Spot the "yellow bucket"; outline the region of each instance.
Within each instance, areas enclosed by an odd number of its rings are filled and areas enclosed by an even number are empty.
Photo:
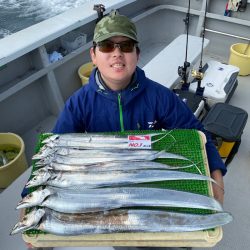
[[[229,64],[239,67],[240,71],[239,70],[239,75],[245,76],[250,74],[250,45],[241,43],[236,43],[238,44],[233,44],[230,49],[231,54],[230,52]]]
[[[20,175],[26,170],[28,166],[25,155],[25,147],[22,138],[17,135],[13,133],[0,133],[0,146],[11,146],[19,148],[20,150],[17,156],[11,161],[5,165],[1,166],[0,167],[0,188],[5,188],[9,185]]]
[[[81,80],[83,86],[84,85],[87,83],[88,83],[90,74],[91,74],[92,70],[94,67],[93,63],[91,62],[87,62],[89,63],[83,64],[83,65],[79,67],[78,72],[78,74]]]

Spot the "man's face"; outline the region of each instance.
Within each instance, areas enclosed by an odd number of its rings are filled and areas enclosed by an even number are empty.
[[[99,50],[102,49],[97,46],[95,51],[91,47],[90,53],[92,61],[98,68],[100,72],[103,79],[108,87],[113,90],[120,90],[125,88],[130,82],[132,76],[135,70],[138,60],[138,56],[135,46],[132,52],[122,52],[120,48],[118,47],[115,48],[114,51],[106,53]],[[107,40],[117,43],[130,40],[129,38],[121,36],[116,36]]]

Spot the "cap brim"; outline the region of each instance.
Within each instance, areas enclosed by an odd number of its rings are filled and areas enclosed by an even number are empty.
[[[127,37],[137,42],[138,42],[137,38],[133,36],[131,36],[127,34],[116,32],[112,33],[109,33],[99,37],[93,41],[96,42],[100,42],[115,36],[122,36]]]

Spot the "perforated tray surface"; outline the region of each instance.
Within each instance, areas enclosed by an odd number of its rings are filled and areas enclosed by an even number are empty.
[[[131,131],[120,133],[104,133],[106,134],[129,135],[150,134],[155,133],[159,133],[159,135],[154,136],[150,139],[153,141],[155,140],[158,141],[152,144],[152,149],[155,150],[160,151],[165,149],[168,152],[175,153],[184,156],[193,162],[198,164],[196,166],[180,169],[177,171],[184,171],[198,174],[209,175],[204,147],[204,143],[201,136],[200,132],[193,130],[177,130],[167,131]],[[187,191],[200,194],[208,195],[212,194],[209,188],[209,184],[207,181],[187,180],[183,180],[179,181],[164,181],[145,183],[132,185],[135,186],[152,187],[159,188],[163,188]],[[186,161],[174,159],[156,159],[155,161],[174,166],[183,166],[188,165],[191,163]],[[196,213],[201,214],[212,213],[208,210],[199,209],[183,208],[177,208],[173,207],[171,208],[164,208],[164,210],[169,210],[174,211]],[[42,141],[53,134],[41,134],[37,143],[36,152],[38,152],[43,145]],[[45,233],[38,230],[27,230],[26,234],[43,234]],[[29,194],[38,188],[29,188]],[[33,171],[34,169],[35,160],[33,163]],[[26,213],[27,212],[31,209],[27,209]]]
[[[68,246],[72,247],[85,246],[133,246],[184,247],[212,247],[222,239],[222,227],[218,227],[210,230],[192,232],[174,233],[122,233],[100,234],[73,236],[58,236],[50,234],[47,234],[37,230],[30,230],[23,234],[23,238],[25,242],[30,243],[34,246],[39,247],[64,247]],[[207,159],[205,149],[205,135],[195,130],[174,130],[167,136],[153,145],[153,150],[160,150],[167,149],[167,151],[183,155],[198,164],[199,172],[196,167],[194,167],[180,170],[195,173],[201,172],[202,174],[209,175]],[[146,183],[142,185],[147,186],[151,186],[161,188],[167,188],[192,192],[207,195],[212,195],[212,190],[211,183],[204,181],[160,181],[162,182]],[[180,165],[186,165],[186,163],[180,160],[162,159],[157,161],[175,166]],[[169,208],[172,210],[177,211],[183,211],[193,213],[212,213],[208,210],[186,209]],[[118,134],[130,135],[135,134],[146,134],[154,132],[152,131],[131,131],[133,132],[117,133]],[[37,151],[41,148],[42,144],[41,141],[49,135],[44,135],[40,136],[37,146]],[[161,137],[162,135],[153,138],[153,140]],[[169,133],[169,131],[165,131],[164,133]],[[31,188],[29,191],[33,191]]]

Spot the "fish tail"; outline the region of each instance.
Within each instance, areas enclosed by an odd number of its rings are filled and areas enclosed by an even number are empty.
[[[153,144],[161,140],[167,136],[170,136],[174,141],[175,144],[176,142],[176,141],[175,137],[171,134],[173,130],[168,131],[167,133],[165,133],[167,132],[155,134],[156,135],[163,135],[163,136],[153,141],[152,140],[152,144]]]

